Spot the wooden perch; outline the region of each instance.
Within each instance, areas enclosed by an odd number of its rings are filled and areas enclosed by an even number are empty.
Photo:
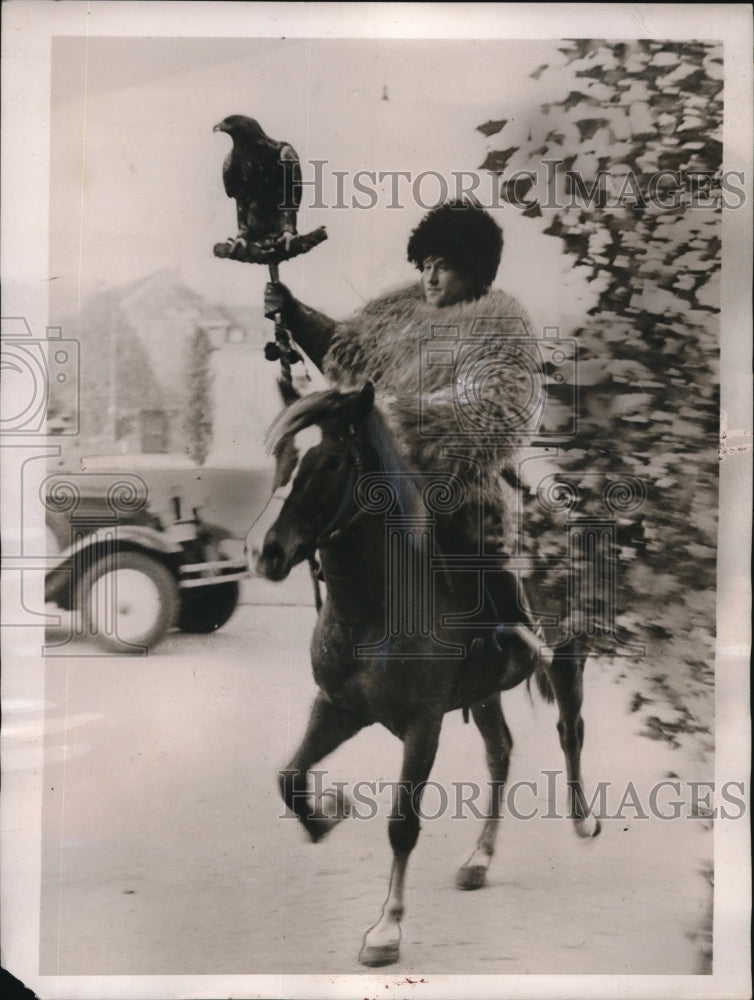
[[[287,247],[282,237],[266,241],[244,245],[233,238],[223,243],[215,244],[213,253],[216,257],[233,259],[242,262],[267,265],[273,265],[307,252],[327,238],[326,228],[322,226],[306,234],[294,236]]]

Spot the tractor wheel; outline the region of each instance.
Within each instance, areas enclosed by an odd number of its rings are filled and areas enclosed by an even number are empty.
[[[184,589],[181,593],[181,606],[177,623],[180,630],[189,633],[210,633],[222,627],[231,617],[238,603],[239,597],[239,585],[236,580],[225,584],[218,584],[205,587]]]
[[[76,590],[76,606],[81,616],[81,626],[85,635],[94,637],[100,647],[110,652],[123,653],[145,652],[159,642],[175,622],[179,603],[177,582],[167,567],[157,560],[139,552],[125,551],[99,560],[84,575]]]

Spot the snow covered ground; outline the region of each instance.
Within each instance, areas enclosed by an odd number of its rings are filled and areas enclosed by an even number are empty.
[[[375,794],[375,818],[350,818],[318,845],[311,845],[296,822],[284,816],[277,798],[276,774],[301,736],[314,690],[306,646],[314,610],[295,605],[243,605],[225,629],[208,638],[174,634],[147,660],[78,655],[48,662],[45,704],[10,705],[4,756],[7,769],[29,767],[26,736],[43,713],[45,741],[40,959],[44,975],[357,974],[366,971],[356,961],[363,933],[376,920],[386,891],[390,857],[386,828],[390,789]],[[676,746],[646,737],[630,662],[589,662],[586,674],[584,770],[588,794],[607,781],[602,835],[592,841],[579,840],[566,819],[544,818],[548,812],[565,812],[564,781],[563,762],[555,727],[556,709],[521,689],[505,694],[505,711],[515,742],[510,783],[518,782],[512,808],[531,819],[505,817],[487,887],[477,892],[460,892],[454,885],[455,870],[471,850],[482,824],[457,799],[459,783],[487,781],[481,739],[457,712],[447,717],[425,804],[426,819],[409,870],[401,959],[389,972],[410,977],[455,974],[697,974],[710,971],[712,822],[704,814],[704,790],[694,806],[688,781],[712,781],[712,762],[694,734]],[[401,746],[387,731],[371,726],[323,762],[324,782],[392,781],[398,776]],[[652,806],[652,789],[664,779],[680,781],[681,795],[663,785]],[[662,819],[675,799],[684,802],[679,819]],[[553,804],[547,789],[554,779],[559,792]]]

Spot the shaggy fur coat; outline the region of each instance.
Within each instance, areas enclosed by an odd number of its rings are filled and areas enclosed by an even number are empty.
[[[354,389],[370,379],[377,389],[378,403],[403,453],[417,471],[453,473],[462,482],[466,492],[465,510],[468,524],[481,524],[486,549],[511,553],[516,529],[517,491],[502,478],[505,471],[516,472],[516,454],[532,392],[532,378],[515,358],[521,358],[512,342],[532,339],[530,320],[521,305],[503,291],[493,289],[479,299],[441,308],[426,304],[419,283],[374,299],[356,316],[336,326],[324,364],[324,374],[340,389]]]

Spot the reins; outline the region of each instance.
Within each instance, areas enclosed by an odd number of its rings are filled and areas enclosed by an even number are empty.
[[[335,512],[315,540],[315,550],[323,547],[332,542],[361,516],[364,510],[358,509],[345,524],[340,524],[341,519],[345,516],[352,498],[355,485],[362,471],[362,462],[360,454],[356,446],[352,444],[349,450],[349,467],[342,497]],[[322,581],[321,568],[314,556],[309,559],[310,572],[314,591],[315,607],[318,614],[323,606],[320,583]]]
[[[354,487],[362,471],[362,460],[357,447],[353,443],[349,449],[349,467],[342,497],[334,514],[317,537],[314,548],[320,548],[332,542],[340,534],[352,525],[363,513],[363,509],[357,509],[345,524],[340,524],[346,513],[353,496]]]

